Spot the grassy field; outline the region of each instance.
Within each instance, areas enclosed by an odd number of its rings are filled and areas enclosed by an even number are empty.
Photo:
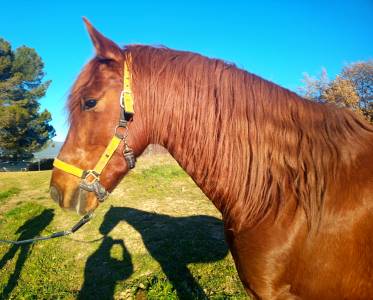
[[[147,156],[139,160],[137,168],[128,175],[104,204],[97,209],[95,218],[75,234],[67,237],[20,247],[0,244],[0,299],[183,299],[247,299],[235,270],[233,261],[225,243],[220,214],[183,171],[167,154]],[[27,172],[21,173],[0,173],[0,239],[24,239],[70,228],[79,218],[75,213],[61,210],[48,196],[50,172]]]

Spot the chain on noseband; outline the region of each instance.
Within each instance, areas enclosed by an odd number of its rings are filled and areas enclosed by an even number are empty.
[[[129,169],[135,168],[136,159],[132,150],[127,143],[128,129],[128,123],[132,121],[134,113],[134,103],[132,91],[132,79],[129,64],[132,64],[131,56],[128,54],[124,62],[123,87],[119,100],[120,108],[120,115],[119,122],[115,129],[114,135],[93,170],[83,170],[71,164],[64,162],[57,158],[54,161],[53,166],[65,172],[80,178],[82,179],[79,185],[80,188],[89,192],[93,192],[101,203],[107,198],[109,194],[100,182],[100,177],[101,173],[122,141],[123,141],[124,147],[123,155],[127,163]],[[123,133],[119,133],[120,129],[122,129]]]

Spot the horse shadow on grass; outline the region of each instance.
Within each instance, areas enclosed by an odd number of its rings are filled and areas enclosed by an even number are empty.
[[[16,255],[17,251],[20,250],[16,263],[14,271],[10,276],[6,285],[0,294],[0,299],[7,299],[12,291],[16,285],[21,273],[23,267],[25,263],[27,258],[31,253],[33,244],[25,244],[21,245],[12,245],[8,251],[0,260],[0,269],[4,267],[8,261],[13,259]],[[38,215],[28,220],[21,226],[17,229],[16,233],[20,233],[18,241],[26,239],[31,239],[39,235],[51,222],[53,220],[54,214],[52,209],[45,209]]]
[[[105,216],[99,230],[105,237],[99,249],[88,258],[85,269],[85,278],[78,299],[113,299],[115,285],[120,280],[124,280],[132,274],[133,267],[130,255],[126,249],[123,240],[114,240],[107,236],[120,221],[126,222],[141,234],[145,246],[150,254],[160,265],[164,273],[175,289],[179,299],[207,299],[206,294],[191,273],[187,265],[191,263],[204,263],[217,261],[222,259],[227,255],[228,251],[224,238],[222,221],[211,216],[201,215],[182,217],[173,217],[166,215],[148,212],[132,208],[122,207],[111,207]],[[123,257],[121,261],[110,257],[111,246],[118,243],[123,250]]]

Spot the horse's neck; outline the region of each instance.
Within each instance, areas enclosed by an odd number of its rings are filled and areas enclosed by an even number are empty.
[[[227,219],[233,215],[241,214],[243,219],[258,220],[272,203],[291,195],[301,198],[304,191],[310,191],[301,201],[309,214],[314,214],[312,203],[319,203],[326,188],[325,178],[327,170],[334,170],[343,157],[337,162],[338,155],[351,156],[347,145],[344,154],[337,149],[344,134],[344,129],[336,121],[329,126],[338,127],[330,138],[325,125],[327,114],[326,109],[319,105],[304,101],[285,90],[263,81],[254,82],[256,90],[253,90],[250,77],[244,75],[234,81],[239,84],[231,84],[225,93],[213,91],[221,97],[219,104],[215,103],[210,91],[205,95],[203,90],[196,89],[180,98],[169,96],[152,103],[152,132],[150,142],[160,144],[165,147]],[[298,173],[303,168],[309,170],[310,174]]]
[[[264,157],[272,151],[274,139],[281,139],[280,135],[274,137],[275,123],[257,125],[265,119],[271,119],[270,114],[280,114],[279,110],[283,104],[275,98],[281,98],[281,92],[267,87],[267,83],[242,72],[222,87],[217,87],[215,91],[198,90],[198,84],[190,83],[196,85],[190,94],[184,95],[180,98],[166,97],[152,103],[152,137],[149,142],[160,144],[166,148],[181,166],[222,213],[225,218],[237,214],[240,209],[257,217],[262,213],[257,210],[265,210],[257,196],[262,198],[267,203],[278,194],[276,183],[279,178],[267,177],[272,175],[267,172],[271,167]],[[265,103],[269,99],[273,99],[273,103]],[[280,120],[278,116],[272,120]],[[253,92],[253,85],[257,90]],[[217,93],[213,97],[210,93]]]
[[[197,133],[190,132],[188,137],[184,138],[182,133],[180,131],[180,138],[178,138],[178,145],[174,144],[169,144],[167,140],[162,143],[178,163],[188,174],[220,211],[224,211],[225,189],[228,189],[229,184],[224,177],[224,175],[220,174],[221,166],[223,162],[219,160],[224,158],[219,158],[216,150],[212,149],[211,146],[207,145],[203,148],[194,143],[195,139],[189,137]],[[210,153],[207,160],[201,158],[208,153]],[[225,184],[221,185],[221,184],[224,180]],[[214,146],[218,147],[220,146],[216,145]]]
[[[238,201],[244,196],[244,190],[247,184],[249,166],[246,158],[250,156],[251,150],[248,146],[249,134],[249,127],[244,115],[225,122],[221,119],[229,119],[228,107],[225,115],[216,114],[216,108],[208,103],[202,108],[194,103],[189,102],[184,99],[170,99],[165,101],[156,112],[151,142],[160,144],[166,148],[180,165],[184,169],[207,196],[224,215],[228,214],[227,207],[227,202]],[[226,124],[221,128],[221,122]]]

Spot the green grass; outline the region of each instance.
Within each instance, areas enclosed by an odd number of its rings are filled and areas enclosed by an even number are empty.
[[[16,187],[12,187],[7,190],[3,191],[0,192],[0,203],[4,202],[7,199],[13,196],[18,194],[20,191],[20,189]]]
[[[97,209],[95,218],[78,232],[69,237],[48,241],[40,242],[30,246],[14,247],[0,243],[0,298],[21,299],[140,299],[247,299],[236,272],[232,258],[224,241],[222,224],[219,212],[201,192],[187,175],[167,154],[153,157],[148,156],[139,160],[137,167],[120,184],[106,202]],[[79,218],[75,213],[63,211],[49,199],[48,192],[50,172],[34,172],[30,173],[0,173],[0,239],[21,239],[67,229],[73,225]]]

